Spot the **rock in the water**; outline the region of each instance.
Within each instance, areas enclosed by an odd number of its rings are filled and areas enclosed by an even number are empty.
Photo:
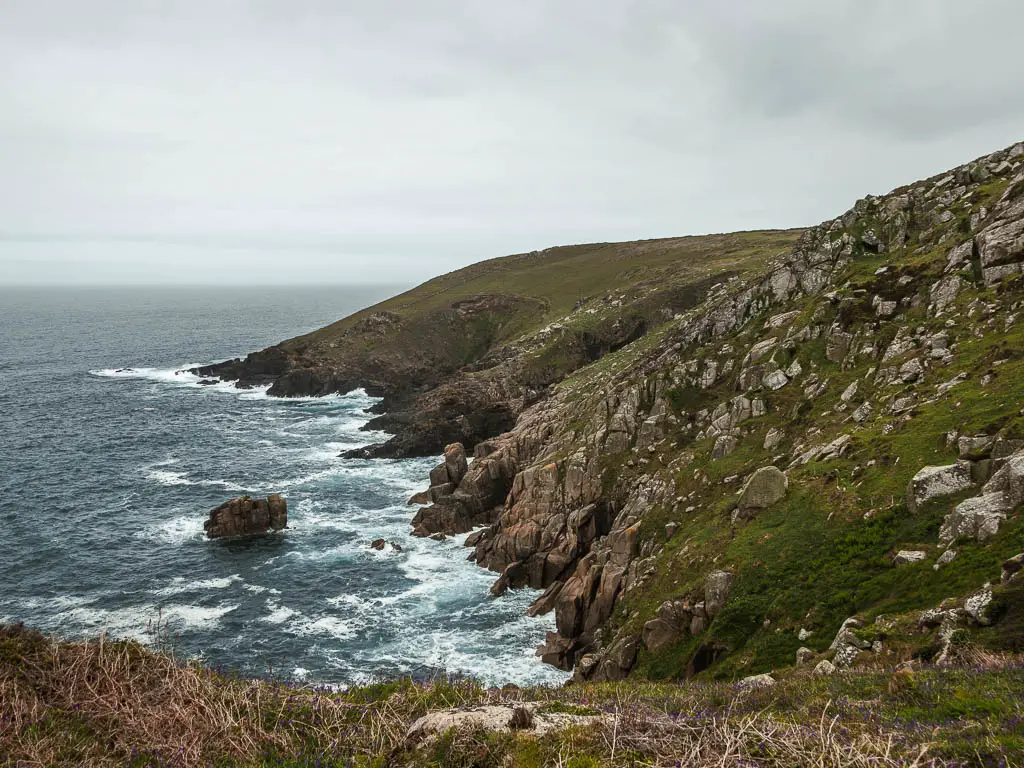
[[[788,479],[782,471],[772,465],[756,470],[747,481],[742,490],[738,506],[742,512],[769,507],[784,497],[788,487]]]
[[[210,511],[209,518],[204,524],[204,529],[208,538],[216,538],[260,534],[283,529],[287,526],[287,502],[281,495],[273,494],[264,499],[254,499],[248,495],[233,499]]]
[[[373,550],[381,551],[385,548],[386,544],[386,539],[380,538],[373,541],[370,546]]]
[[[927,466],[918,471],[908,484],[907,497],[907,503],[911,512],[916,512],[921,505],[932,499],[957,493],[968,488],[973,484],[970,463],[965,461],[959,461],[954,464],[942,466]]]

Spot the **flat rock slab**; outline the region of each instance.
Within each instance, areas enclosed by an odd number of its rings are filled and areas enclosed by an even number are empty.
[[[610,719],[606,714],[585,715],[556,712],[540,712],[542,705],[533,701],[512,705],[489,705],[465,709],[461,708],[441,710],[428,713],[414,722],[407,732],[407,738],[413,742],[421,742],[441,735],[453,729],[459,732],[510,732],[514,731],[539,735],[572,725],[603,722]],[[524,716],[523,710],[529,714]]]

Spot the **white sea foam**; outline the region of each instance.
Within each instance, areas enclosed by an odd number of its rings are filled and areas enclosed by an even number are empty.
[[[195,515],[186,515],[145,527],[136,534],[139,538],[152,539],[164,543],[179,545],[186,542],[202,538],[204,533],[203,520]]]
[[[148,478],[164,486],[185,486],[218,487],[228,491],[239,492],[245,492],[247,488],[232,481],[219,479],[207,479],[193,480],[188,477],[187,473],[173,470],[157,468],[172,465],[177,462],[161,463],[142,469]]]
[[[280,590],[259,585],[247,583],[245,583],[241,586],[246,590],[255,594],[260,594],[267,593],[277,595],[281,594]]]
[[[60,608],[55,601],[51,602],[48,617],[40,622],[44,629],[60,629],[65,631],[71,625],[93,635],[103,631],[115,637],[134,639],[144,643],[154,642],[160,627],[165,626],[172,631],[186,629],[208,631],[216,627],[222,617],[238,608],[238,604],[223,604],[207,607],[182,604],[158,605],[151,603],[141,605],[109,609],[96,604],[102,600],[102,596],[78,599],[78,604]]]
[[[299,612],[286,606],[282,606],[271,600],[267,600],[266,605],[270,613],[260,619],[264,622],[274,624],[283,624]]]
[[[340,639],[350,639],[355,636],[356,630],[351,620],[347,621],[339,617],[331,616],[327,616],[314,620],[305,620],[292,623],[294,630],[301,635],[325,634]]]
[[[170,584],[165,587],[152,591],[152,594],[163,596],[172,595],[195,591],[225,589],[238,582],[242,582],[241,575],[235,574],[227,577],[188,581],[182,577],[175,577]]]

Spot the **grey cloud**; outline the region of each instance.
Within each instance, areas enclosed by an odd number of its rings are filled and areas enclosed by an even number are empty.
[[[304,0],[211,0],[199,4],[160,0],[0,0],[0,282],[67,280],[223,281],[243,269],[247,280],[279,280],[283,262],[311,280],[376,280],[384,268],[418,280],[481,258],[556,244],[815,223],[848,207],[854,199],[932,173],[1020,138],[1024,66],[1016,55],[1014,30],[1024,29],[1024,9],[1006,0],[867,2],[656,0],[522,0],[516,3]]]

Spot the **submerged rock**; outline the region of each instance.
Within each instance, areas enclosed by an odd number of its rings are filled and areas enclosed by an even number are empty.
[[[254,499],[248,495],[233,499],[210,511],[209,518],[203,526],[208,538],[215,538],[261,534],[287,528],[287,501],[279,494],[273,494],[264,499]]]

